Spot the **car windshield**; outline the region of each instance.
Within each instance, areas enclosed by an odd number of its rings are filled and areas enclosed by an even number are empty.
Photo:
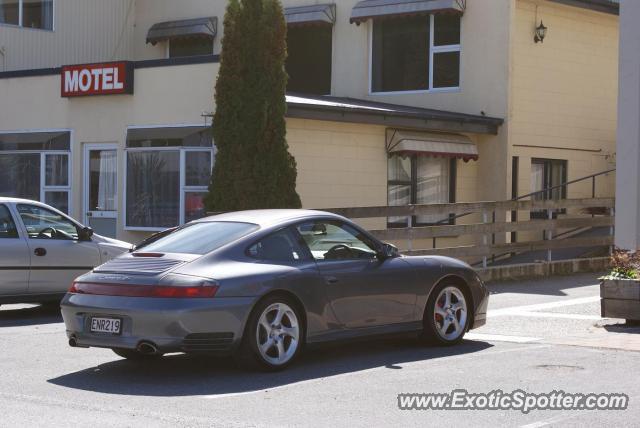
[[[171,253],[181,253],[203,255],[217,249],[258,229],[257,225],[249,223],[233,222],[201,222],[188,225],[144,247],[141,251],[148,252]]]

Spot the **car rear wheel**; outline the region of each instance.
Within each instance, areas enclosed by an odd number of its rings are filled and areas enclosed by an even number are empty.
[[[264,300],[255,307],[249,318],[238,357],[242,365],[249,368],[271,371],[276,371],[284,369],[292,363],[300,352],[304,335],[304,329],[299,311],[296,304],[286,297],[274,296]]]
[[[424,327],[424,335],[426,340],[442,345],[453,345],[459,343],[463,338],[469,326],[470,313],[469,301],[463,289],[458,284],[445,282],[438,285],[433,291],[428,301],[423,321]]]
[[[158,353],[159,354],[144,354],[136,350],[130,349],[117,348],[113,348],[112,351],[119,356],[132,361],[146,361],[158,359],[162,357],[162,354]]]

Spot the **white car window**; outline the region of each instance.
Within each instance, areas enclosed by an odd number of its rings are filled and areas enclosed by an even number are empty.
[[[20,204],[17,207],[18,212],[24,224],[30,239],[54,239],[63,240],[78,239],[78,230],[75,224],[65,217],[48,209],[34,205]]]
[[[8,209],[5,205],[0,205],[0,239],[14,238],[18,238],[18,234],[17,230],[16,225]]]
[[[367,237],[363,236],[360,232],[346,224],[333,221],[317,221],[299,225],[298,230],[307,244],[315,260],[319,261],[328,260],[371,259],[376,258],[376,252],[373,245]]]

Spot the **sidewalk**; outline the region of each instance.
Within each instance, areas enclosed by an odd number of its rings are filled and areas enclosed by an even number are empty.
[[[491,294],[486,326],[469,333],[468,339],[483,339],[519,343],[528,343],[532,342],[631,351],[640,351],[640,326],[625,326],[625,320],[601,318],[600,311],[599,282],[597,278],[603,273],[551,277],[533,280],[496,282],[488,285]]]

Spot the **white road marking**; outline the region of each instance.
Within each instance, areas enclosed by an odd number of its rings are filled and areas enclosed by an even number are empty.
[[[541,338],[521,336],[501,335],[493,334],[471,333],[467,333],[464,337],[469,340],[492,341],[506,342],[517,343],[529,343],[539,341],[543,339]]]
[[[600,301],[600,296],[592,296],[590,297],[572,299],[565,299],[557,301],[539,304],[511,307],[492,310],[488,310],[488,316],[510,315],[514,312],[523,312],[537,311],[568,306],[592,303]]]
[[[523,311],[514,311],[509,313],[501,314],[503,316],[509,315],[510,316],[535,317],[540,318],[558,318],[563,319],[586,320],[602,320],[601,316],[580,314],[560,313],[543,312]]]
[[[523,425],[519,428],[540,428],[554,424],[558,422],[564,421],[578,416],[578,414],[564,414],[560,415],[547,419],[538,421],[530,424]]]

